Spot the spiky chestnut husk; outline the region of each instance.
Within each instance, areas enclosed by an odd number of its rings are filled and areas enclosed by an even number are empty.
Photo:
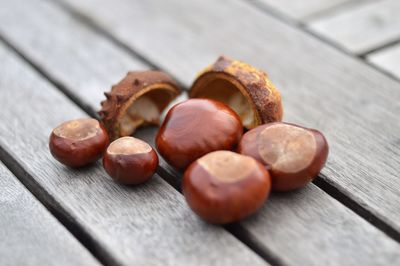
[[[189,98],[209,98],[221,101],[229,106],[238,113],[245,128],[250,129],[262,124],[282,120],[283,112],[280,93],[271,82],[266,73],[247,64],[242,62],[221,56],[216,62],[202,71],[194,82],[189,92]]]
[[[133,134],[137,127],[147,124],[159,124],[159,115],[176,96],[180,94],[180,89],[177,84],[170,76],[163,72],[157,71],[131,71],[117,84],[113,86],[110,92],[105,92],[106,100],[101,102],[102,109],[98,112],[109,134],[111,140],[124,136]],[[128,112],[138,101],[141,98],[142,104],[138,114],[128,114]],[[144,110],[151,107],[157,108],[155,117],[149,118],[143,117],[155,110]],[[131,122],[131,125],[126,125],[126,121]],[[147,100],[143,105],[143,99]]]

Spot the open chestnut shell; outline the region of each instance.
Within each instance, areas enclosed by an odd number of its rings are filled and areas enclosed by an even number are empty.
[[[262,125],[245,133],[238,146],[238,152],[242,154],[250,156],[261,162],[270,172],[272,179],[272,189],[276,191],[288,191],[300,188],[304,186],[315,178],[323,167],[327,159],[329,147],[327,142],[322,133],[316,130],[302,127],[292,124],[279,122]]]
[[[132,137],[122,137],[112,142],[107,149],[103,158],[103,165],[105,170],[112,178],[121,183],[130,185],[139,184],[144,182],[151,178],[151,177],[155,172],[158,165],[158,156],[151,146],[142,140]]]
[[[158,151],[169,164],[178,169],[182,170],[195,160],[210,152],[218,150],[230,150],[235,148],[241,137],[243,132],[242,125],[238,116],[231,108],[224,104],[210,99],[190,99],[177,104],[170,109],[156,137],[156,143]]]
[[[79,119],[67,121],[61,124],[54,129],[50,135],[49,144],[50,151],[54,158],[63,164],[72,167],[78,167],[86,165],[95,161],[100,158],[109,143],[109,138],[106,130],[102,124],[95,119],[87,118],[83,119]]]
[[[107,99],[101,102],[102,108],[99,112],[101,118],[105,125],[111,139],[113,140],[123,136],[127,136],[132,135],[139,126],[150,124],[158,125],[160,122],[160,115],[165,108],[176,96],[180,94],[180,90],[177,84],[171,77],[164,73],[159,71],[137,71],[129,73],[117,84],[113,86],[111,92],[106,92],[105,95]]]
[[[208,98],[220,101],[231,107],[240,117],[244,127],[250,129],[265,123],[280,121],[282,120],[283,111],[280,93],[271,82],[266,73],[247,64],[236,60],[232,60],[225,57],[220,57],[214,64],[206,68],[197,78],[194,82],[189,92],[189,98]]]
[[[185,199],[192,210],[198,215],[210,223],[223,224],[238,221],[252,214],[261,207],[268,197],[271,187],[270,175],[264,166],[251,157],[242,155],[229,151],[215,151],[202,157],[191,164],[184,174],[182,186]]]

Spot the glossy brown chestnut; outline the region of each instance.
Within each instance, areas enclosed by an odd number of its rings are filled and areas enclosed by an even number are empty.
[[[72,167],[78,167],[86,165],[99,159],[109,143],[109,137],[103,125],[99,121],[89,118],[81,119],[71,120],[63,123],[54,129],[50,135],[49,144],[50,151],[54,158],[63,164]]]
[[[139,184],[148,180],[155,172],[158,165],[158,156],[151,146],[145,142],[139,139],[131,137],[122,137],[112,142],[107,149],[103,158],[103,166],[107,173],[114,179],[123,184]]]
[[[315,178],[323,167],[327,159],[329,147],[326,140],[322,133],[314,129],[310,129],[287,123],[278,122],[263,125],[249,131],[244,135],[238,146],[238,152],[245,155],[251,156],[264,164],[270,172],[272,179],[272,189],[276,191],[288,191],[300,188],[304,186]]]
[[[266,200],[269,194],[271,187],[270,175],[264,166],[251,157],[242,155],[229,151],[218,151],[207,154],[191,164],[184,174],[183,181],[183,193],[187,202],[192,210],[198,215],[210,223],[223,224],[238,221],[250,215],[260,208]]]
[[[168,113],[160,129],[156,138],[157,149],[160,153],[169,164],[178,169],[184,169],[191,163],[202,156],[210,152],[218,150],[230,150],[235,148],[241,137],[243,132],[241,121],[237,114],[228,106],[218,101],[207,99],[190,99],[174,106]]]

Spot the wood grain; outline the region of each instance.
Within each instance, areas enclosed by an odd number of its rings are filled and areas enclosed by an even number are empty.
[[[71,118],[86,116],[83,112],[29,67],[11,51],[0,44],[0,72],[2,76],[0,83],[1,94],[0,101],[3,110],[0,114],[0,145],[9,152],[29,174],[23,177],[26,181],[42,188],[46,193],[41,196],[47,203],[88,234],[103,260],[112,265],[216,265],[231,265],[235,263],[242,265],[266,265],[264,261],[234,237],[222,228],[204,223],[189,210],[180,194],[156,174],[150,182],[140,186],[132,187],[120,185],[114,182],[107,176],[100,163],[81,169],[70,169],[62,166],[52,158],[48,150],[48,136],[52,128],[61,122]]]
[[[395,45],[387,48],[373,53],[367,56],[367,60],[375,65],[380,68],[394,76],[400,79],[400,43]]]
[[[49,213],[43,205],[34,198],[31,194],[0,161],[0,240],[0,266],[29,265],[48,266],[56,264],[59,265],[100,265],[96,259]]]
[[[275,198],[266,205],[266,209],[260,214],[263,219],[257,218],[254,222],[259,231],[254,233],[251,226],[244,224],[249,232],[250,236],[261,242],[262,248],[273,251],[278,258],[288,264],[296,264],[300,261],[312,264],[346,264],[346,258],[338,255],[352,250],[358,259],[351,260],[351,266],[369,260],[371,265],[385,259],[389,265],[394,263],[393,259],[397,254],[398,245],[377,230],[313,185],[309,188],[299,197]],[[173,57],[177,64],[173,64],[160,55],[160,62],[169,66],[168,71],[170,70],[188,85],[191,80],[175,68],[182,64],[186,64],[185,72],[191,75],[198,70],[191,65],[199,61],[204,64],[201,58],[192,57],[193,62],[182,62],[178,54]],[[24,52],[25,56],[30,58],[32,53],[44,53],[36,50],[40,49],[45,51],[48,46],[36,46],[36,49],[30,49],[23,44],[19,37],[23,36],[23,31],[10,31],[0,25],[0,29],[7,38]],[[67,54],[61,53],[57,55],[60,63],[64,60],[69,60],[69,67],[78,69],[90,75],[90,71],[86,72],[84,65],[89,63],[75,63],[74,58],[68,59]],[[156,128],[148,128],[138,132],[137,136],[141,137],[152,143]],[[170,177],[174,179],[179,187],[179,174],[162,161],[161,168]],[[64,31],[64,24],[55,19],[52,23],[54,28],[53,32]],[[69,80],[76,78],[70,74],[63,86],[75,93],[76,89]],[[120,2],[121,6],[133,10],[141,6],[135,2]],[[30,24],[29,14],[19,13],[25,20],[19,20],[20,27]],[[376,249],[363,245],[366,237],[378,244]],[[48,58],[44,57],[35,62],[41,66],[47,65]],[[335,219],[339,221],[337,227],[331,227],[328,219]],[[293,230],[280,225],[286,219],[293,219],[288,224]],[[274,223],[269,223],[268,228],[264,228],[269,219],[268,217],[275,217]],[[303,207],[291,201],[298,201],[300,197],[303,199],[302,204],[308,205]],[[381,258],[376,257],[376,252],[384,251],[386,255]],[[281,207],[286,204],[297,206],[292,209]],[[118,23],[118,16],[106,23]],[[52,39],[51,34],[47,32],[42,38]],[[315,251],[320,249],[322,243],[325,249],[316,255]],[[35,5],[37,14],[41,13],[40,5]],[[266,238],[273,237],[279,243],[271,242]],[[329,213],[319,211],[324,208],[331,210]],[[353,227],[361,228],[352,235]],[[266,229],[267,234],[263,235],[257,233]],[[268,210],[277,204],[272,214]],[[308,226],[309,221],[315,222],[313,227]],[[94,21],[99,21],[99,17],[90,17]],[[184,52],[191,56],[196,56],[196,53]],[[239,5],[243,9],[248,13],[247,7]],[[48,73],[51,77],[53,71],[49,68]],[[170,51],[165,50],[168,56],[172,56]],[[153,10],[150,8],[140,7],[144,10]],[[160,16],[159,20],[165,20],[165,16]],[[156,2],[146,2],[155,6]],[[205,15],[205,9],[199,13]],[[287,246],[292,251],[287,253]],[[106,68],[108,64],[100,64]],[[79,76],[74,82],[79,82]],[[349,238],[341,239],[344,235]],[[41,24],[31,28],[33,30]],[[146,56],[150,51],[146,49]],[[341,242],[345,245],[336,245]],[[132,48],[137,48],[130,43]],[[139,31],[138,34],[146,34]],[[75,42],[80,41],[76,37]],[[344,226],[350,223],[350,227]],[[117,10],[114,6],[113,12]],[[63,15],[58,13],[57,17]],[[203,50],[198,51],[203,54]],[[264,216],[264,212],[269,214]],[[138,6],[129,6],[134,4]],[[70,44],[72,48],[74,44]]]
[[[339,10],[327,16],[309,22],[310,29],[322,36],[332,41],[344,49],[355,54],[363,54],[376,48],[396,40],[400,39],[400,1],[396,0],[386,0],[384,1],[374,1],[363,4],[357,5],[345,10]]]
[[[375,240],[382,237],[381,233],[357,216],[351,211],[332,198],[326,197],[325,193],[315,186],[309,186],[305,188],[291,193],[275,193],[261,211],[249,219],[244,221],[243,225],[262,243],[275,243],[269,246],[272,252],[279,254],[286,252],[283,257],[283,264],[300,265],[396,265],[400,264],[399,249],[399,244],[391,241],[380,241],[379,245]],[[297,236],[302,236],[303,240],[299,241]],[[291,253],[295,252],[295,256]]]
[[[103,92],[109,90],[110,86],[118,81],[131,69],[148,69],[149,67],[144,63],[120,49],[115,49],[115,45],[108,41],[73,17],[64,14],[55,7],[43,1],[25,1],[19,0],[10,2],[1,0],[0,4],[8,7],[0,9],[0,18],[2,25],[0,32],[12,32],[14,36],[18,36],[20,42],[15,42],[15,48],[27,50],[33,62],[40,62],[46,60],[46,64],[39,64],[42,71],[51,73],[52,80],[60,84],[68,84],[74,88],[74,96],[85,100],[84,105],[95,110],[100,109],[100,101],[104,99]],[[40,10],[40,14],[31,13],[33,8]],[[64,27],[60,28],[52,24],[53,20]],[[72,68],[70,64],[81,65],[81,68]],[[24,23],[14,23],[18,18]],[[51,39],[41,37],[51,35]],[[86,71],[80,69],[85,67]]]
[[[286,0],[256,0],[259,2],[278,12],[287,16],[295,20],[304,21],[308,17],[316,14],[322,12],[329,10],[338,6],[345,3],[355,2],[358,0],[304,0],[300,1]]]

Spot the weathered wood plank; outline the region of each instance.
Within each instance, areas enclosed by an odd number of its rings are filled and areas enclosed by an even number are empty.
[[[305,194],[301,192],[301,196],[275,199],[275,195],[270,203],[266,205],[266,210],[259,215],[268,221],[270,217],[274,217],[274,223],[268,224],[268,228],[262,229],[266,221],[259,218],[256,222],[258,230],[268,230],[265,236],[253,233],[251,227],[247,227],[253,237],[262,241],[265,249],[273,250],[277,257],[289,264],[296,264],[300,261],[312,264],[338,264],[346,261],[345,257],[337,256],[342,253],[346,254],[350,249],[360,260],[351,262],[354,265],[363,262],[365,257],[372,264],[396,255],[398,245],[340,204],[318,189],[311,185]],[[43,53],[39,49],[46,50],[48,46],[36,46],[35,51],[25,47],[20,39],[22,31],[7,31],[5,27],[0,26],[0,30],[5,36],[19,47],[29,59],[32,53]],[[90,71],[86,72],[85,65],[90,62],[75,62],[74,58],[67,59],[68,55],[60,52],[57,56],[59,62],[67,60],[69,67],[78,69],[90,75]],[[148,128],[141,131],[136,135],[146,139],[150,142],[154,141],[155,128]],[[24,20],[19,20],[20,26],[33,25],[30,21],[29,14],[20,13],[20,17],[24,17]],[[64,25],[56,20],[51,22],[54,28],[51,32],[64,31]],[[70,80],[76,78],[75,82],[79,82],[79,78],[70,75],[64,86],[75,93],[76,87],[71,86]],[[293,220],[289,224],[294,230],[290,230],[280,226],[281,220],[287,217]],[[173,71],[187,84],[188,78],[184,76],[161,57],[163,64],[168,64]],[[340,221],[336,227],[330,227],[327,221],[332,218]],[[376,244],[377,250],[362,244],[373,240]],[[174,175],[177,174],[162,161],[163,169]],[[343,225],[348,224],[361,229],[354,234],[351,234],[352,229]],[[47,65],[48,58],[44,57],[36,63],[42,66]],[[381,258],[376,257],[375,252],[386,251],[388,255]],[[47,38],[51,44],[52,35],[47,32],[40,38]],[[317,256],[314,251],[320,249],[322,243],[326,249]],[[285,204],[295,205],[298,207],[286,211]],[[36,14],[46,15],[41,13],[40,5],[36,5]],[[271,242],[264,237],[273,237],[280,243]],[[284,248],[284,241],[292,251],[288,254]],[[328,214],[319,211],[326,208],[332,211]],[[295,201],[300,201],[308,206],[298,206]],[[197,69],[188,64],[190,68],[188,72],[193,72]],[[349,239],[341,240],[343,235],[349,235]],[[313,227],[308,227],[309,221],[314,221]],[[29,29],[34,30],[42,25],[37,25]],[[123,7],[132,9],[127,3]],[[48,75],[53,75],[50,68]],[[312,234],[310,242],[307,237]],[[105,67],[106,63],[98,62]],[[344,245],[338,246],[338,241]],[[295,230],[299,225],[299,232]],[[80,41],[76,37],[75,42]],[[59,45],[56,41],[53,45]],[[365,240],[367,236],[371,240]],[[57,17],[63,15],[58,13]]]
[[[326,134],[330,145],[330,155],[327,165],[322,172],[322,177],[341,191],[394,228],[400,231],[400,199],[398,178],[400,125],[399,121],[400,103],[392,99],[400,99],[399,84],[371,67],[340,52],[319,40],[285,24],[243,2],[216,2],[209,0],[185,2],[176,0],[164,1],[138,1],[118,0],[112,3],[105,2],[100,5],[95,1],[66,0],[69,4],[91,19],[95,20],[111,34],[148,58],[167,68],[169,72],[180,78],[188,86],[193,79],[196,71],[213,61],[221,53],[247,61],[268,71],[272,79],[281,90],[285,108],[285,120],[317,128]],[[228,23],[222,23],[226,17],[235,17]],[[179,15],[169,16],[175,10],[180,10]],[[129,18],[129,24],[125,18]]]
[[[387,72],[400,79],[400,44],[395,45],[382,50],[372,53],[367,56],[367,60]]]
[[[338,10],[339,12],[309,22],[310,29],[324,37],[329,39],[351,53],[359,54],[363,54],[392,41],[400,39],[400,1],[396,0],[388,0],[384,1],[374,1],[359,5],[356,5],[346,10]]]
[[[0,160],[0,259],[0,265],[4,266],[25,265],[36,265],[40,266],[53,265],[56,261],[58,265],[100,265],[98,261],[48,212],[16,178]]]
[[[304,19],[317,13],[325,11],[333,8],[339,5],[346,3],[352,2],[356,2],[358,0],[304,0],[300,1],[286,0],[250,0],[253,1],[257,1],[279,12],[280,13],[290,17],[291,18],[300,21],[304,21]]]
[[[83,112],[29,67],[11,51],[0,44],[0,72],[2,76],[0,83],[2,112],[0,114],[0,145],[17,160],[29,174],[27,182],[32,179],[49,194],[44,200],[51,206],[58,206],[58,212],[63,213],[70,220],[85,231],[94,243],[99,256],[108,263],[122,265],[231,265],[235,263],[242,265],[266,265],[263,260],[221,227],[213,226],[200,221],[187,207],[181,194],[156,175],[146,184],[134,187],[119,185],[109,178],[99,163],[87,168],[74,170],[62,166],[51,157],[47,147],[48,135],[53,127],[64,120],[85,116]]]

